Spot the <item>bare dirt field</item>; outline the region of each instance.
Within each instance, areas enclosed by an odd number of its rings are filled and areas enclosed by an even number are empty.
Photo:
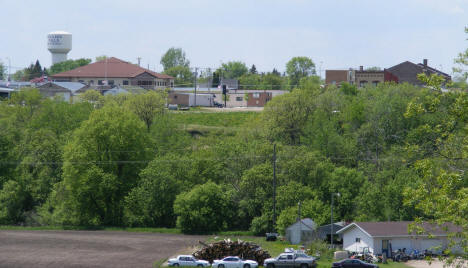
[[[59,267],[152,267],[153,262],[170,257],[194,245],[198,244],[198,240],[204,240],[206,237],[171,234],[141,233],[112,231],[20,231],[0,230],[0,267],[48,267],[52,268]]]
[[[423,260],[411,260],[406,263],[409,266],[415,268],[449,268],[464,267],[468,267],[468,263],[464,262],[466,263],[456,262],[460,265],[459,266],[455,265],[455,264],[447,266],[444,266],[444,264],[442,261],[435,259],[430,262]]]

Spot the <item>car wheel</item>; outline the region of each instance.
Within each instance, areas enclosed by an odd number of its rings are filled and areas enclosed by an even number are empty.
[[[180,265],[178,263],[174,263],[173,265],[174,267],[178,267]]]
[[[224,268],[225,267],[224,264],[220,264],[219,263],[218,268]]]
[[[308,265],[306,264],[302,264],[301,263],[300,268],[308,268]]]
[[[246,268],[250,268],[250,264],[244,264],[244,266],[242,267]]]

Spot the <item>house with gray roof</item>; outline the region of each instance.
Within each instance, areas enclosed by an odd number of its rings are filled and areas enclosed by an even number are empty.
[[[47,82],[37,86],[41,94],[46,97],[53,97],[58,96],[62,97],[64,101],[70,102],[73,95],[78,94],[80,90],[87,88],[87,86],[81,83],[77,82]]]

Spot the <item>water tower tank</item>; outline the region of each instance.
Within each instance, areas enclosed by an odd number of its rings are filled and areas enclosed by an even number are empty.
[[[50,32],[47,36],[48,40],[48,49],[52,55],[52,64],[58,63],[67,60],[67,54],[72,48],[72,34],[67,32],[61,31]]]

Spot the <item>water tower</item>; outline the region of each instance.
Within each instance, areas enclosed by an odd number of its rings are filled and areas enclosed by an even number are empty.
[[[72,48],[72,34],[67,32],[61,31],[50,32],[47,36],[48,40],[48,49],[52,55],[52,65],[67,60],[67,54]]]

